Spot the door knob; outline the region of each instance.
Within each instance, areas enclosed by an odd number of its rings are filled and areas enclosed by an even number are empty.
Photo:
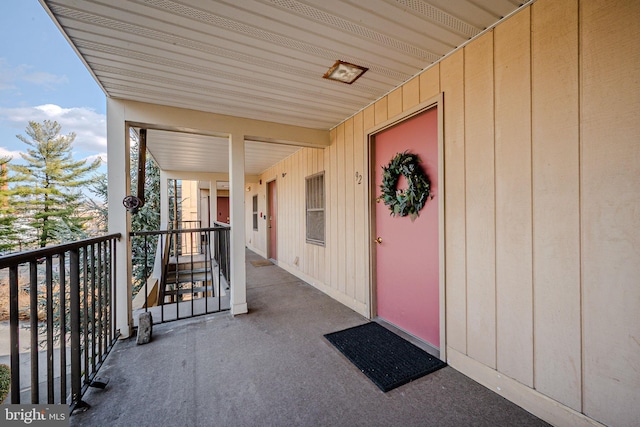
[[[382,239],[381,237],[377,237],[375,240],[376,243],[380,244],[382,243]]]

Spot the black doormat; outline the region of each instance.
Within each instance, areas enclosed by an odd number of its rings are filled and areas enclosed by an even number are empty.
[[[327,340],[332,344],[376,385],[384,392],[386,392],[419,378],[446,366],[445,363],[375,322],[371,322],[366,324],[324,335]]]

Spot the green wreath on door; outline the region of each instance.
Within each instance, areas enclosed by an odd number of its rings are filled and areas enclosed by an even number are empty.
[[[406,151],[397,154],[386,167],[382,166],[383,172],[381,188],[382,192],[380,198],[389,209],[392,216],[409,216],[413,222],[419,215],[420,210],[424,207],[430,194],[430,181],[420,165],[421,161],[417,154],[410,153]],[[405,177],[407,181],[407,189],[397,189],[398,182],[401,175]]]

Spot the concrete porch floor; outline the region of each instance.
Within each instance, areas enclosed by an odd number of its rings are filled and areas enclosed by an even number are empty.
[[[154,326],[152,342],[138,347],[134,338],[118,342],[98,375],[111,378],[105,390],[90,389],[83,399],[92,406],[88,411],[71,416],[71,426],[400,426],[542,426],[546,423],[449,367],[443,369],[386,393],[382,392],[323,338],[324,334],[365,323],[366,319],[277,266],[255,267],[249,261],[263,258],[247,250],[247,277],[249,314],[235,317],[225,314],[210,315]]]

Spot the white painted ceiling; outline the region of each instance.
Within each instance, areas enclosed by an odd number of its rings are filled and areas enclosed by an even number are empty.
[[[420,72],[530,0],[40,0],[75,49],[107,96],[319,129],[330,129]],[[208,150],[227,141],[209,137],[159,132],[148,137],[149,149],[164,170],[186,167],[214,171]],[[338,59],[369,68],[353,85],[322,79],[323,75]],[[272,158],[291,155],[290,149],[254,149],[248,144],[247,161],[257,174],[266,164],[253,156]],[[193,147],[178,158],[174,155],[176,145]]]
[[[211,136],[151,129],[147,133],[147,146],[156,161],[163,169],[177,171],[219,172],[224,173],[228,172],[229,153],[227,139]],[[250,141],[245,141],[245,173],[249,175],[258,175],[273,165],[297,151],[301,148],[289,145]]]

